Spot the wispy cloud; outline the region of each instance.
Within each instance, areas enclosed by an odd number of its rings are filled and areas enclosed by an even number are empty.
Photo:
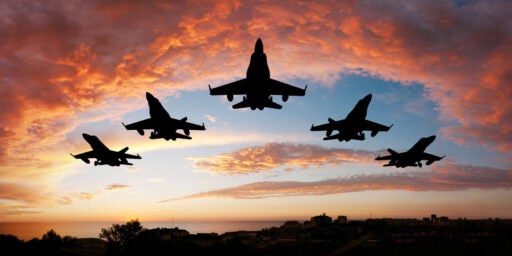
[[[213,116],[209,115],[205,115],[205,116],[210,122],[215,123],[217,122],[217,118]]]
[[[131,187],[130,185],[116,184],[111,184],[113,185],[109,185],[104,189],[108,191],[111,190],[120,190],[127,189]]]
[[[187,196],[159,201],[163,203],[171,201],[206,197],[215,198],[253,199],[275,197],[304,196],[324,195],[355,192],[362,191],[385,190],[424,191],[451,191],[471,189],[512,189],[512,171],[508,170],[466,165],[446,164],[439,166],[433,166],[431,171],[420,171],[402,172],[387,174],[358,175],[346,178],[341,178],[307,182],[289,181],[279,181],[273,182],[269,181],[253,183],[232,187],[193,194]]]
[[[338,165],[344,162],[366,162],[375,157],[376,153],[370,151],[334,148],[326,148],[321,146],[308,144],[270,143],[262,146],[249,147],[207,158],[191,158],[194,162],[194,166],[197,170],[208,171],[217,174],[246,174],[262,172],[266,172],[279,167],[286,166],[294,166],[305,169],[327,165]]]
[[[65,204],[64,205],[73,203],[73,198],[74,198],[82,200],[87,200],[89,201],[107,192],[119,190],[123,190],[128,189],[132,186],[129,185],[119,184],[113,184],[106,186],[103,190],[99,190],[95,192],[81,192],[73,194],[70,196],[66,196],[62,197],[57,201],[61,204]]]

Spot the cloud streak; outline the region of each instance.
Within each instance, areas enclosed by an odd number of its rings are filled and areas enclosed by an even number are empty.
[[[376,156],[375,152],[360,150],[356,150],[336,148],[327,148],[316,145],[306,144],[269,143],[262,146],[249,147],[207,158],[191,158],[194,162],[194,168],[201,171],[207,171],[216,174],[224,174],[228,175],[243,174],[249,174],[261,172],[267,172],[280,167],[287,166],[295,166],[303,169],[307,169],[326,165],[335,166],[345,162],[366,162]]]
[[[358,175],[350,177],[307,182],[290,181],[262,182],[253,183],[222,189],[198,193],[172,199],[160,201],[161,203],[180,200],[199,198],[223,198],[246,199],[255,199],[275,197],[306,196],[325,195],[366,191],[384,190],[423,191],[453,191],[471,189],[512,189],[512,171],[508,170],[466,165],[446,164],[441,166],[432,167],[431,171],[409,172],[402,172],[387,174]]]
[[[81,192],[70,195],[72,196],[67,196],[61,197],[58,201],[59,204],[64,205],[68,205],[73,203],[73,198],[90,201],[99,196],[107,192],[119,190],[123,190],[128,189],[132,186],[129,185],[119,184],[112,184],[107,186],[102,190],[101,190],[94,192]]]

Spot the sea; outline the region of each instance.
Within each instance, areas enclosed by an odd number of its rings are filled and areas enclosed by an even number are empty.
[[[52,229],[62,237],[66,236],[70,236],[78,238],[98,238],[102,228],[109,228],[114,224],[124,224],[127,222],[36,222],[0,222],[0,234],[8,234],[13,235],[22,240],[28,241],[34,238],[42,239],[42,236]],[[171,222],[141,221],[141,225],[146,229],[161,228],[173,228],[186,229],[190,234],[205,233],[215,233],[222,234],[227,232],[240,231],[258,231],[267,228],[281,226],[285,221],[278,221],[275,220],[271,221],[177,221]]]

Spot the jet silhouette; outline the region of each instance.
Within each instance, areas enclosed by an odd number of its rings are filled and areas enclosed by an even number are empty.
[[[371,136],[374,137],[380,131],[386,132],[394,125],[386,126],[365,119],[367,114],[367,110],[373,94],[369,94],[360,100],[358,102],[351,112],[344,119],[336,121],[331,118],[328,118],[328,123],[316,126],[312,125],[310,131],[326,131],[326,137],[322,140],[328,140],[337,139],[340,141],[350,141],[351,139],[360,140],[365,140],[365,135],[363,131],[367,130],[371,132]],[[334,130],[338,130],[339,134],[331,135]]]
[[[108,165],[112,166],[129,165],[134,165],[126,160],[129,159],[141,159],[141,156],[137,154],[136,156],[134,155],[126,154],[129,148],[127,147],[119,151],[112,151],[101,142],[96,136],[90,135],[83,133],[82,135],[84,139],[88,142],[93,150],[76,155],[70,154],[72,156],[77,159],[81,159],[85,163],[89,164],[90,162],[89,158],[94,158],[98,159],[94,163],[94,165]]]
[[[233,99],[234,95],[244,95],[242,101],[232,106],[235,109],[250,107],[253,110],[257,109],[262,110],[266,107],[268,108],[281,109],[281,105],[274,102],[271,95],[281,95],[283,102],[287,101],[289,96],[304,96],[307,86],[303,89],[275,80],[270,78],[270,73],[267,61],[266,55],[263,51],[263,45],[262,41],[259,37],[255,45],[254,53],[252,53],[250,62],[247,71],[246,78],[214,88],[212,89],[209,84],[210,95],[227,95],[227,99],[231,102]]]
[[[185,117],[180,120],[171,118],[168,112],[164,108],[157,98],[148,92],[145,92],[149,107],[150,118],[141,121],[126,125],[122,123],[127,130],[136,130],[140,135],[144,136],[144,129],[153,129],[149,138],[154,139],[164,138],[166,140],[172,139],[174,142],[177,138],[184,139],[192,139],[190,136],[190,130],[205,130],[204,122],[202,126],[187,122],[187,117]],[[178,129],[182,129],[185,135],[176,132]]]
[[[424,152],[427,147],[435,140],[436,136],[435,135],[428,137],[422,138],[407,151],[402,153],[398,153],[392,149],[388,148],[388,152],[392,155],[384,156],[379,156],[374,160],[390,160],[389,163],[383,166],[395,166],[398,168],[403,168],[409,166],[417,167],[422,167],[421,160],[427,160],[426,164],[429,165],[436,161],[442,160],[445,156],[441,157],[429,154]]]

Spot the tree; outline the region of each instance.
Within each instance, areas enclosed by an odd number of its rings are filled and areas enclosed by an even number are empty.
[[[131,220],[123,225],[117,224],[113,224],[109,229],[102,228],[101,232],[99,235],[100,239],[105,239],[111,245],[115,245],[124,246],[133,244],[138,233],[140,233],[143,229],[138,219]]]
[[[52,228],[49,232],[48,230],[47,233],[42,236],[41,243],[43,252],[49,255],[53,255],[57,253],[60,249],[62,246],[62,241],[63,243],[61,236],[56,233]]]

